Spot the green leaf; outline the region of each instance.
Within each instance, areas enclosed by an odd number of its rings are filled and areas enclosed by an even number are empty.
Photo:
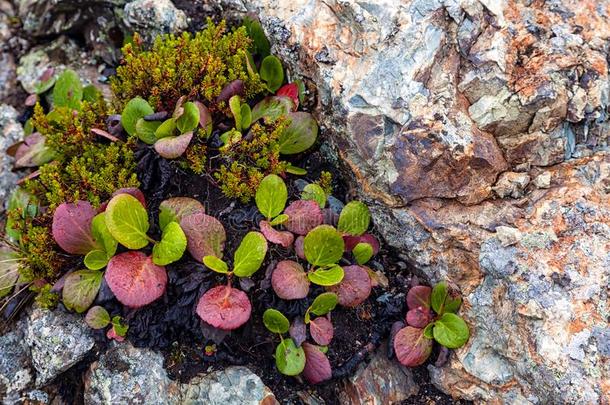
[[[12,211],[17,209],[21,209],[21,219],[24,220],[28,217],[33,218],[38,214],[38,205],[35,198],[21,187],[17,187],[10,195],[8,200],[7,211]],[[24,221],[19,221],[19,224],[16,223],[17,218],[12,215],[7,217],[5,228],[5,233],[8,239],[12,243],[19,244],[21,237],[21,227],[23,227]]]
[[[128,134],[132,136],[136,136],[136,127],[137,121],[147,115],[153,114],[154,111],[147,101],[139,97],[135,97],[128,102],[124,108],[121,115],[121,123],[123,127]]]
[[[270,54],[270,44],[259,21],[251,19],[250,17],[245,17],[243,23],[246,28],[248,35],[252,40],[252,45],[251,50],[263,58]]]
[[[62,294],[62,299],[66,308],[81,313],[88,309],[95,299],[99,290],[103,276],[103,272],[91,270],[80,270],[69,274],[66,278]]]
[[[52,75],[51,77],[46,80],[38,81],[34,86],[34,93],[38,95],[39,95],[46,92],[47,91],[55,84],[56,80],[56,76]]]
[[[234,255],[233,271],[236,276],[241,277],[249,277],[255,273],[261,266],[267,251],[267,242],[262,233],[250,231],[246,234]]]
[[[109,259],[109,255],[105,251],[97,249],[94,249],[87,253],[84,259],[84,263],[87,268],[91,270],[99,270],[105,267],[108,263]]]
[[[444,310],[447,314],[447,312],[452,313],[457,313],[460,307],[462,302],[462,299],[460,295],[453,296],[451,291],[450,290],[445,300]]]
[[[278,175],[270,174],[265,177],[258,186],[255,196],[255,202],[260,212],[268,219],[274,218],[280,214],[284,210],[288,196],[287,188],[283,180]]]
[[[117,315],[112,318],[112,324],[115,331],[117,335],[124,337],[126,335],[129,328],[128,324],[124,321],[122,317]]]
[[[101,95],[101,93],[99,89],[95,86],[91,84],[89,84],[83,88],[83,101],[86,101],[91,103],[96,101]]]
[[[135,250],[140,249],[148,245],[149,241],[147,234],[149,227],[148,215],[146,210],[136,198],[128,194],[119,194],[111,199],[106,210],[106,224],[110,233],[116,240],[127,248]]]
[[[297,85],[298,89],[298,95],[299,103],[302,104],[303,104],[305,97],[305,86],[302,80],[301,79],[297,79],[293,82]]]
[[[307,174],[307,170],[304,169],[296,166],[291,165],[293,164],[288,164],[288,166],[286,168],[286,172],[291,174],[298,175],[305,175]]]
[[[229,106],[234,118],[235,122],[235,128],[238,132],[242,130],[241,103],[241,99],[239,95],[233,95],[229,100]]]
[[[280,214],[272,220],[269,224],[272,226],[274,226],[282,224],[286,222],[289,218],[289,216],[285,214]]]
[[[176,120],[173,118],[169,118],[159,125],[154,134],[157,141],[158,140],[167,137],[174,136],[176,128]]]
[[[273,333],[284,334],[282,333],[287,333],[290,327],[290,323],[288,319],[279,311],[274,309],[267,309],[263,315],[263,322],[267,329]]]
[[[154,144],[157,139],[156,132],[161,125],[161,121],[147,121],[142,118],[137,120],[135,129],[137,134],[138,138],[147,144],[151,145]]]
[[[99,306],[95,306],[90,308],[85,317],[86,323],[93,329],[102,329],[109,325],[111,319],[109,314],[103,307]]]
[[[20,258],[18,253],[6,245],[0,245],[0,299],[10,293],[19,278],[19,268]]]
[[[330,292],[326,292],[321,294],[316,297],[311,305],[308,309],[305,316],[305,322],[309,324],[310,318],[310,312],[318,316],[324,316],[335,308],[338,302],[338,298],[337,294]]]
[[[286,115],[293,110],[295,106],[294,102],[290,97],[282,96],[269,96],[258,102],[252,110],[252,122],[256,122],[263,117],[268,121],[275,121],[280,117]]]
[[[208,255],[203,258],[203,262],[207,268],[216,272],[224,274],[228,273],[228,264],[221,259],[217,257],[212,255]]]
[[[153,261],[156,265],[163,266],[179,260],[183,255],[187,246],[187,240],[185,234],[179,224],[175,222],[171,222],[162,230],[162,237],[160,242],[155,244],[153,248]]]
[[[434,323],[433,334],[435,340],[442,345],[448,348],[453,349],[460,348],[468,341],[469,335],[469,330],[467,325],[462,318],[452,313],[445,313],[441,318]]]
[[[281,86],[284,80],[284,74],[282,66],[280,60],[276,57],[272,55],[268,55],[262,61],[259,73],[260,77],[267,83],[267,86],[271,92],[277,91]]]
[[[94,217],[91,224],[92,234],[97,243],[101,246],[107,255],[108,258],[112,257],[116,253],[118,242],[114,238],[108,229],[106,222],[106,213],[102,212]]]
[[[187,132],[194,131],[199,124],[200,117],[200,113],[198,107],[192,102],[186,102],[183,107],[184,111],[182,115],[176,120],[176,125],[179,131],[183,134]]]
[[[318,285],[325,286],[332,286],[340,283],[343,279],[344,275],[344,271],[342,267],[337,265],[330,266],[332,267],[322,269],[318,269],[312,272],[308,272],[308,277],[311,282]]]
[[[290,125],[282,132],[279,138],[280,150],[280,154],[295,154],[300,153],[310,148],[315,143],[318,133],[318,126],[316,121],[310,113],[302,112],[290,112],[287,117],[291,120]]]
[[[329,225],[319,225],[308,233],[304,239],[304,253],[307,260],[310,264],[317,266],[323,266],[335,264],[340,260],[343,255],[344,249],[344,243],[343,238],[339,232],[333,227]]]
[[[434,322],[431,322],[425,327],[423,333],[424,337],[425,337],[429,339],[433,339],[433,334]]]
[[[433,289],[431,295],[431,304],[432,308],[437,314],[442,315],[444,311],[444,306],[445,300],[447,296],[447,285],[445,282],[441,282],[436,284]]]
[[[370,219],[370,215],[368,207],[360,201],[352,201],[345,205],[345,206],[341,212],[337,226],[338,230],[346,234],[356,236],[364,234],[369,227]]]
[[[83,94],[83,89],[82,84],[78,75],[75,71],[68,69],[58,76],[53,89],[53,101],[54,107],[70,107],[68,108],[79,110]]]
[[[316,202],[320,205],[320,208],[324,208],[326,204],[326,198],[327,200],[326,194],[322,188],[322,187],[315,183],[311,183],[306,185],[303,190],[301,194],[301,200],[312,200]]]
[[[352,252],[357,263],[361,265],[366,263],[370,260],[373,255],[374,250],[372,246],[368,243],[359,242],[354,248]]]
[[[306,360],[304,351],[302,347],[297,347],[292,339],[289,338],[284,340],[277,346],[275,354],[276,366],[281,373],[288,376],[294,376],[299,374],[304,370]]]
[[[251,126],[252,118],[252,113],[249,105],[247,104],[242,104],[240,109],[241,121],[241,125],[242,129],[246,129]]]

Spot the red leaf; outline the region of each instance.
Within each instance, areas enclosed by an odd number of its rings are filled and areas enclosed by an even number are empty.
[[[332,323],[325,317],[317,317],[310,322],[310,334],[314,341],[320,345],[325,346],[329,345],[332,340],[334,333],[334,329]]]
[[[228,101],[232,96],[237,95],[243,95],[245,91],[244,83],[241,79],[237,79],[227,84],[221,91],[219,95],[216,100],[217,104],[223,101]]]
[[[279,231],[275,229],[270,225],[268,221],[262,220],[259,224],[260,229],[263,234],[268,241],[275,244],[279,244],[284,247],[288,247],[293,244],[294,236],[292,233],[285,231]]]
[[[187,249],[196,261],[202,262],[204,256],[211,255],[221,258],[226,238],[226,234],[222,223],[213,217],[209,216],[202,212],[197,212],[184,216],[180,222],[180,225],[187,238]]]
[[[299,263],[289,260],[285,260],[278,263],[272,274],[271,283],[275,292],[281,299],[292,300],[305,298],[308,294],[310,284],[306,274],[303,268]]]
[[[284,213],[290,217],[285,224],[286,229],[299,235],[305,235],[314,228],[323,223],[323,217],[321,209],[317,202],[310,200],[299,200],[292,203],[285,209]]]
[[[431,353],[432,349],[432,340],[427,338],[423,335],[423,329],[407,326],[399,331],[394,338],[394,348],[397,358],[401,364],[410,367],[418,366],[424,363]]]
[[[117,334],[114,328],[115,327],[113,327],[108,330],[106,335],[108,339],[113,340],[113,339],[117,341],[118,342],[122,342],[126,339],[124,337]]]
[[[300,259],[305,260],[306,258],[304,252],[304,236],[298,236],[296,240],[294,245],[295,249],[295,252]]]
[[[111,258],[107,266],[105,278],[108,285],[118,300],[126,306],[134,308],[142,307],[154,301],[163,295],[168,280],[166,271],[164,267],[155,265],[152,261],[152,258],[141,252],[137,251],[130,251],[118,255]]]
[[[52,233],[55,240],[60,247],[67,252],[73,254],[85,255],[90,251],[98,246],[93,237],[91,230],[91,222],[93,218],[97,213],[90,203],[85,201],[78,201],[74,203],[62,203],[56,209],[53,216],[52,229]]]
[[[367,243],[371,245],[373,249],[373,255],[376,255],[379,251],[380,245],[376,237],[370,234],[365,234],[358,236],[344,235],[345,249],[346,252],[351,252],[358,243]]]
[[[338,303],[347,307],[356,307],[367,299],[371,292],[371,281],[366,269],[357,265],[343,267],[345,275],[340,284],[330,287],[329,291],[335,292],[338,296]]]
[[[118,138],[112,135],[106,131],[98,128],[92,128],[91,131],[94,134],[100,136],[109,140],[113,142],[119,142],[122,141]]]
[[[406,321],[408,325],[418,328],[424,328],[433,320],[433,316],[429,309],[423,306],[422,306],[409,310],[406,315]]]
[[[332,371],[330,363],[325,354],[320,351],[318,347],[309,343],[302,343],[306,358],[306,363],[302,375],[309,383],[316,384],[328,380],[332,377]]]
[[[155,142],[154,147],[155,151],[162,157],[168,159],[174,159],[179,157],[185,153],[191,141],[193,136],[193,132],[188,132],[178,136],[173,136],[165,137],[160,139]]]
[[[196,313],[207,323],[217,328],[225,330],[232,330],[238,328],[249,320],[251,312],[251,305],[247,296],[243,291],[227,286],[221,285],[208,290],[201,298],[197,306]]]
[[[307,329],[302,317],[296,317],[293,321],[289,329],[289,334],[292,339],[297,347],[300,347],[305,341],[307,337]]]
[[[276,92],[276,96],[286,96],[291,98],[295,105],[294,110],[295,112],[298,107],[299,103],[299,92],[298,87],[296,83],[289,83],[285,85],[284,85]]]
[[[429,308],[430,306],[430,302],[431,288],[427,286],[414,286],[408,291],[406,301],[407,299],[407,305],[409,309],[414,309],[423,306]]]

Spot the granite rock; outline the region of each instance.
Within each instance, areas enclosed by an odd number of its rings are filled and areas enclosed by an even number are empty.
[[[171,33],[175,34],[187,29],[187,18],[183,11],[176,8],[171,0],[136,0],[128,3],[124,9],[123,22],[131,31],[139,33],[145,43],[151,44],[158,35],[167,34]]]
[[[16,109],[9,105],[1,104],[0,107],[0,197],[0,213],[6,209],[5,204],[10,194],[15,187],[20,175],[11,171],[13,162],[13,158],[9,156],[5,153],[6,149],[15,143],[23,140],[24,134],[22,126],[17,120],[19,114]]]

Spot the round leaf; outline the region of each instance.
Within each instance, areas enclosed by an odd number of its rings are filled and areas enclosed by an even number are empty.
[[[306,363],[302,373],[303,377],[311,384],[317,384],[332,378],[332,371],[330,363],[327,357],[320,349],[320,348],[308,343],[304,343],[303,348],[306,358]]]
[[[445,347],[452,349],[460,348],[468,341],[469,335],[469,330],[467,325],[462,318],[452,313],[446,313],[434,323],[433,332],[435,340]]]
[[[289,376],[294,376],[300,374],[303,370],[305,366],[305,353],[302,347],[297,347],[292,339],[288,338],[280,342],[276,349],[275,356],[277,369],[283,374]]]
[[[265,237],[260,232],[248,232],[241,242],[234,255],[233,268],[234,274],[239,277],[250,277],[260,268],[267,252],[267,243]]]
[[[370,215],[368,207],[360,201],[353,201],[345,205],[340,215],[338,225],[338,230],[346,234],[358,236],[364,234],[369,227],[370,219]]]
[[[351,307],[355,307],[359,305],[367,299],[371,292],[371,281],[366,269],[360,266],[354,265],[344,267],[345,274],[343,280],[339,285],[331,287],[331,290],[338,295],[339,302],[342,306]]]
[[[175,135],[176,127],[176,120],[173,118],[169,118],[159,125],[155,131],[155,137],[157,141],[166,137],[171,137]]]
[[[94,249],[88,252],[84,259],[84,263],[87,268],[91,270],[99,270],[105,267],[109,260],[109,255],[103,250]]]
[[[343,236],[345,244],[346,251],[351,251],[360,243],[365,243],[370,245],[373,249],[373,255],[375,255],[379,252],[380,248],[380,244],[376,237],[371,234],[367,233],[359,236],[345,235]]]
[[[273,333],[282,334],[288,332],[290,325],[289,321],[280,311],[273,309],[267,309],[263,315],[263,322],[266,328]]]
[[[322,188],[318,184],[310,183],[305,186],[301,194],[301,200],[310,200],[315,201],[322,209],[326,204],[326,194]]]
[[[299,103],[299,88],[297,84],[293,82],[294,83],[289,83],[283,86],[276,92],[276,96],[283,96],[290,97],[293,101],[295,105],[295,111]]]
[[[299,200],[292,203],[286,208],[285,213],[288,217],[288,221],[283,225],[290,231],[299,235],[306,235],[317,226],[322,224],[324,220],[323,214],[318,203],[314,201]]]
[[[314,319],[310,323],[310,333],[313,339],[316,343],[320,345],[325,346],[329,345],[332,340],[334,333],[334,329],[332,323],[325,317],[319,317]]]
[[[248,104],[242,104],[240,108],[241,124],[241,128],[244,129],[248,128],[251,124],[252,120],[252,115],[250,107]]]
[[[289,334],[295,343],[296,347],[300,347],[307,338],[307,329],[306,325],[301,317],[296,317],[293,321],[289,329]]]
[[[180,222],[180,225],[184,232],[187,238],[187,249],[194,259],[201,262],[205,256],[215,256],[222,259],[224,246],[226,239],[226,234],[222,223],[213,217],[207,215],[202,212],[195,212],[184,216]]]
[[[333,265],[333,266],[326,269],[319,269],[314,271],[307,274],[310,281],[315,284],[323,286],[333,286],[340,283],[344,277],[344,271],[342,267],[337,265]]]
[[[187,132],[191,132],[195,130],[199,124],[200,116],[200,112],[197,106],[192,102],[186,102],[183,106],[184,110],[183,114],[176,120],[176,125],[179,131],[183,134]]]
[[[280,117],[286,115],[293,110],[295,106],[293,101],[289,97],[277,96],[271,96],[265,98],[256,104],[252,110],[251,117],[251,122],[255,122],[261,118],[264,118],[269,121],[274,121]]]
[[[150,145],[154,144],[157,139],[155,133],[162,123],[159,121],[147,121],[143,118],[139,118],[136,122],[135,128],[136,134],[140,140]]]
[[[78,110],[80,106],[83,95],[83,87],[77,73],[73,70],[67,69],[58,76],[53,89],[53,102],[55,107],[67,107]]]
[[[89,270],[80,270],[69,274],[66,278],[63,289],[62,298],[64,304],[67,309],[81,313],[88,309],[95,299],[99,290],[101,284],[103,273],[99,271]]]
[[[288,195],[286,186],[283,180],[279,176],[272,174],[265,176],[259,185],[255,195],[255,202],[260,212],[268,219],[278,216],[284,209]]]
[[[89,202],[83,201],[78,201],[74,203],[63,203],[58,206],[53,214],[52,233],[55,240],[60,247],[67,252],[73,254],[83,255],[87,254],[90,250],[97,249],[101,247],[95,240],[92,233],[92,221],[96,214],[96,212]]]
[[[279,231],[275,229],[271,226],[269,222],[262,220],[259,224],[260,229],[262,233],[268,241],[275,244],[279,244],[284,247],[288,247],[291,246],[294,239],[294,235],[292,233],[284,231]]]
[[[338,296],[334,293],[330,292],[326,292],[317,296],[314,300],[309,309],[309,311],[318,316],[322,316],[327,314],[335,308],[338,302]]]
[[[129,187],[125,188],[121,188],[117,190],[113,193],[111,197],[114,197],[120,194],[128,194],[136,198],[142,205],[145,209],[147,207],[145,197],[141,190],[137,188],[133,187]]]
[[[295,253],[300,259],[305,260],[304,245],[304,236],[300,236],[295,240],[294,245]]]
[[[149,228],[148,215],[145,208],[136,198],[129,194],[119,194],[111,199],[106,209],[106,224],[111,235],[121,244],[130,249],[140,249],[148,245],[149,241],[147,234]]]
[[[194,103],[199,111],[199,126],[205,130],[205,133],[208,137],[212,133],[212,129],[213,121],[212,116],[208,108],[200,102],[196,101]]]
[[[373,248],[370,244],[366,243],[358,243],[354,248],[352,252],[357,263],[362,265],[366,263],[370,260],[373,255]]]
[[[433,319],[431,311],[427,308],[421,305],[420,307],[409,310],[406,315],[406,321],[408,325],[418,328],[425,328]]]
[[[315,143],[318,133],[318,125],[315,119],[310,113],[304,112],[290,112],[287,117],[291,120],[290,125],[283,131],[279,138],[280,149],[280,153],[284,155],[301,153],[308,149]]]
[[[299,263],[289,260],[279,261],[272,274],[271,282],[273,289],[278,296],[283,299],[290,300],[301,299],[307,297],[310,283],[303,268]]]
[[[171,222],[163,229],[161,241],[153,246],[153,262],[157,265],[163,266],[174,262],[180,259],[183,255],[187,245],[187,242],[185,234],[177,222]]]
[[[203,262],[207,268],[214,271],[219,273],[224,274],[228,273],[228,267],[227,263],[215,256],[206,256],[203,258]]]
[[[288,215],[284,214],[281,214],[277,216],[270,222],[269,221],[269,225],[273,226],[280,225],[284,223],[289,219]]]
[[[201,297],[196,310],[201,319],[214,327],[225,330],[232,330],[238,328],[249,320],[251,312],[251,305],[247,296],[243,291],[223,285],[212,288]]]
[[[309,263],[318,266],[330,265],[338,262],[342,257],[344,249],[344,242],[340,233],[333,227],[329,225],[319,225],[308,233],[304,239],[304,253]]]
[[[173,137],[173,136],[162,138],[155,142],[154,147],[156,152],[162,157],[168,159],[174,159],[179,157],[183,155],[186,151],[191,141],[193,136],[193,132],[188,132],[179,136]]]
[[[110,316],[108,312],[103,307],[99,306],[94,306],[89,309],[85,317],[85,322],[93,329],[102,329],[109,325],[110,321]]]
[[[39,133],[35,132],[25,138],[23,142],[19,143],[17,149],[14,154],[15,161],[14,168],[33,167],[37,167],[49,162],[55,158],[55,152],[50,147],[46,146],[46,138]]]
[[[99,249],[104,251],[108,257],[106,261],[115,254],[117,249],[118,243],[112,236],[109,231],[106,224],[106,212],[101,213],[96,215],[93,219],[91,225],[92,234],[97,244],[104,248],[103,249]]]
[[[159,207],[159,225],[161,229],[164,229],[167,224],[173,221],[180,223],[183,217],[198,212],[205,213],[205,207],[198,200],[187,197],[175,197],[162,201]]]
[[[128,102],[124,108],[121,115],[121,123],[123,127],[128,134],[132,136],[136,136],[136,127],[137,121],[147,115],[155,113],[154,111],[147,101],[139,97],[135,97]]]
[[[12,249],[5,245],[0,245],[0,298],[8,295],[13,288],[19,277],[19,254]]]
[[[399,331],[394,338],[394,350],[400,363],[408,367],[415,367],[424,363],[430,355],[432,350],[433,341],[423,335],[423,329],[407,326]]]
[[[114,257],[109,261],[105,275],[106,282],[118,300],[127,307],[138,308],[146,305],[154,301],[163,295],[167,282],[167,275],[165,268],[154,264],[150,256],[138,251],[133,251],[120,254]]]
[[[431,287],[418,285],[413,287],[408,291],[407,296],[407,305],[409,309],[413,309],[417,308],[421,306],[428,308],[430,307]]]
[[[260,77],[266,82],[268,87],[270,91],[274,92],[279,89],[282,84],[284,80],[284,74],[282,66],[280,60],[276,57],[272,55],[268,55],[262,61],[259,73]]]

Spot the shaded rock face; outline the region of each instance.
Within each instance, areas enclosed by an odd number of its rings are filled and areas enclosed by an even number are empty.
[[[4,104],[0,104],[0,150],[4,151],[13,144],[23,140],[24,134],[22,126],[17,120],[19,114],[16,109],[11,106]],[[19,176],[11,171],[13,163],[13,158],[2,152],[0,159],[0,213],[4,212],[5,208],[5,202],[7,202],[9,195],[16,186]]]
[[[360,187],[359,195],[370,203],[375,222],[388,243],[397,248],[432,281],[447,279],[462,290],[465,300],[461,311],[472,329],[472,339],[444,368],[431,370],[434,383],[453,396],[474,400],[511,403],[595,403],[606,400],[610,390],[608,350],[608,280],[610,271],[608,118],[608,48],[610,12],[607,2],[576,0],[538,2],[471,0],[414,0],[369,2],[300,0],[288,1],[255,0],[235,5],[235,1],[222,2],[227,8],[244,9],[258,14],[275,48],[294,77],[303,77],[315,84],[318,95],[317,117],[330,135],[343,164],[352,171]]]
[[[20,393],[33,383],[34,376],[29,359],[29,349],[25,344],[22,330],[17,329],[6,334],[0,337],[0,398],[3,404],[8,404],[17,403],[20,397]]]

